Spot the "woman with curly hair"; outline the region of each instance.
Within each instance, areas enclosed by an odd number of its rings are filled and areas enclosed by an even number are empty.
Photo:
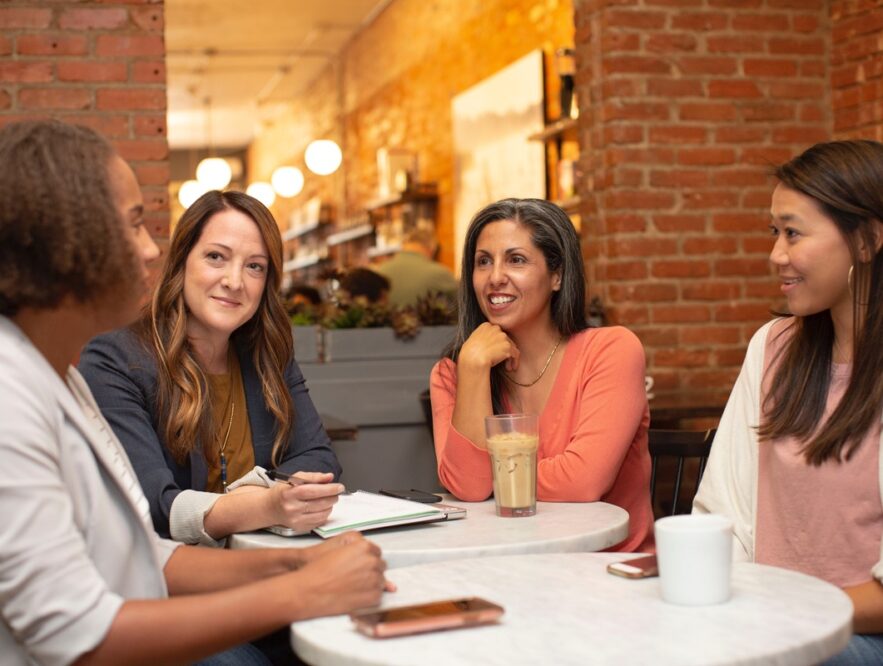
[[[150,505],[154,524],[160,534],[182,542],[216,545],[229,534],[279,524],[306,531],[325,523],[343,486],[333,482],[341,471],[294,358],[290,326],[279,293],[282,268],[282,241],[270,210],[244,193],[211,191],[189,206],[174,229],[165,266],[149,306],[135,326],[97,337],[83,351],[79,368],[132,461]],[[266,476],[268,467],[299,475],[307,484],[272,483]]]
[[[384,565],[377,547],[354,533],[309,549],[219,550],[187,546],[159,537],[151,524],[150,509],[126,455],[77,370],[69,365],[83,344],[98,333],[132,322],[147,291],[148,264],[160,255],[144,226],[142,196],[133,172],[104,139],[91,130],[53,121],[10,124],[0,130],[0,466],[0,640],[3,664],[121,664],[190,663],[207,657],[203,664],[270,664],[250,641],[297,620],[340,613],[377,604],[384,586]]]

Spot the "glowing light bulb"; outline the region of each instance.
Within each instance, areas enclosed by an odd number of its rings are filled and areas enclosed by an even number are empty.
[[[291,166],[283,166],[276,169],[272,174],[271,181],[273,187],[277,194],[286,198],[294,197],[302,191],[304,184],[304,176],[299,168]]]
[[[211,189],[220,190],[224,188],[230,183],[232,176],[232,170],[227,161],[222,158],[213,157],[203,159],[198,165],[196,171],[197,180],[205,186],[207,190]]]
[[[306,149],[304,158],[307,166],[310,170],[318,175],[329,175],[337,170],[342,162],[342,152],[339,146],[333,140],[315,140],[308,145]]]
[[[178,199],[180,203],[185,209],[190,207],[195,201],[209,190],[205,185],[196,180],[188,180],[181,184],[178,194]]]
[[[272,185],[266,182],[258,181],[250,184],[245,192],[259,201],[267,207],[271,207],[275,201],[276,195]]]

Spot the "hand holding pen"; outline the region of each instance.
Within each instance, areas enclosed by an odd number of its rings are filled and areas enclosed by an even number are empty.
[[[298,472],[296,476],[272,469],[267,475],[276,482],[270,489],[273,499],[274,523],[302,531],[307,532],[327,522],[329,516],[338,497],[345,489],[342,484],[332,482],[333,475],[329,473]]]

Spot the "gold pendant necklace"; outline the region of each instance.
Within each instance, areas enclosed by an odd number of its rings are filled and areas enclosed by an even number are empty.
[[[232,427],[235,404],[232,400],[232,386],[231,389],[230,417],[227,430],[222,444],[219,450],[220,460],[220,478],[222,485],[223,491],[226,492],[227,484],[227,462],[225,454],[225,449],[227,445]]]
[[[538,376],[532,381],[528,383],[522,383],[516,380],[510,375],[507,372],[507,378],[513,383],[522,387],[530,387],[536,384],[544,375],[549,366],[554,355],[560,345],[563,338],[559,338],[559,339],[553,348]]]

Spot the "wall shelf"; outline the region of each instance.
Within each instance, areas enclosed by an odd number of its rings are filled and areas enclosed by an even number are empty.
[[[282,240],[293,240],[313,231],[319,229],[322,223],[321,221],[315,221],[315,222],[295,228],[291,228],[285,231],[282,235]]]
[[[370,223],[365,223],[329,235],[326,239],[326,244],[331,247],[345,243],[374,233],[374,228]]]
[[[372,247],[367,250],[367,256],[371,258],[383,256],[396,253],[401,250],[401,244],[395,244],[393,245],[389,245],[382,247]]]
[[[545,126],[543,130],[528,137],[528,140],[545,142],[554,139],[562,138],[576,140],[578,120],[575,118],[564,118],[551,123]]]
[[[324,258],[318,254],[312,254],[286,261],[283,265],[283,272],[289,272],[302,269],[313,266],[321,262]]]

